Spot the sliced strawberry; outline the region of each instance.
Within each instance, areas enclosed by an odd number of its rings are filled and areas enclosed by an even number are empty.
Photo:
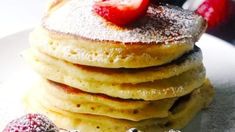
[[[102,17],[111,22],[119,26],[124,26],[133,22],[137,19],[144,15],[145,15],[149,5],[149,0],[103,0],[96,2],[93,6],[93,11]]]
[[[227,0],[205,0],[199,7],[196,11],[196,13],[204,17],[208,22],[208,26],[209,28],[217,26],[219,24],[226,19],[227,15],[229,11],[228,12],[229,6],[229,1]]]

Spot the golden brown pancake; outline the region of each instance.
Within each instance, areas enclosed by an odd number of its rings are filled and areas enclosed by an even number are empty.
[[[33,90],[34,94],[34,98],[37,98],[41,104],[45,106],[52,107],[52,106],[62,110],[78,113],[97,115],[101,115],[119,119],[125,119],[129,120],[138,121],[151,118],[161,118],[169,116],[169,110],[177,98],[166,99],[155,101],[132,100],[116,98],[101,94],[92,94],[75,89],[64,85],[49,81],[42,80],[35,85]]]
[[[28,109],[33,112],[37,112],[45,114],[59,126],[63,128],[70,129],[77,129],[83,132],[91,131],[94,132],[108,132],[113,131],[124,132],[130,128],[137,128],[146,132],[151,132],[162,131],[172,129],[182,129],[199,111],[207,106],[211,101],[214,95],[214,91],[208,79],[201,87],[195,90],[190,94],[179,99],[177,103],[170,109],[171,115],[165,118],[156,118],[148,119],[140,121],[133,121],[120,119],[110,118],[110,117],[85,114],[74,113],[69,111],[65,111],[52,106],[51,107],[45,106],[38,101],[34,96],[33,91],[29,92],[26,97],[24,101]]]
[[[91,10],[94,0],[73,0],[65,1],[61,0],[52,4],[46,14],[40,27],[39,27],[31,34],[30,41],[31,45],[40,51],[54,57],[62,59],[72,63],[77,64],[109,68],[139,68],[162,65],[170,62],[178,58],[193,49],[194,44],[204,31],[206,27],[206,23],[204,19],[194,13],[175,7],[167,5],[162,5],[158,6],[150,5],[146,15],[134,24],[127,27],[118,27],[106,21],[100,17],[94,14]]]
[[[114,83],[108,83],[101,81],[96,81],[84,80],[72,75],[64,71],[63,67],[56,67],[50,62],[44,62],[37,59],[28,59],[35,71],[36,71],[43,77],[47,79],[67,85],[87,92],[94,93],[100,93],[108,95],[113,97],[117,97],[125,99],[134,99],[153,100],[157,100],[166,98],[175,97],[181,96],[189,93],[196,88],[200,86],[204,83],[205,75],[205,68],[201,65],[175,76],[168,78],[147,82],[135,84],[127,83],[120,83],[122,84]]]
[[[36,61],[42,63],[50,65],[56,70],[62,72],[61,75],[65,76],[68,75],[74,78],[78,78],[80,80],[97,81],[111,83],[130,83],[134,84],[138,83],[147,82],[163,79],[178,75],[184,72],[202,65],[202,55],[201,50],[197,47],[195,47],[194,50],[183,56],[177,60],[168,64],[165,65],[146,68],[136,69],[114,69],[102,68],[87,66],[72,64],[68,62],[50,56],[42,53],[35,49],[31,49],[24,52],[24,57],[31,63]]]
[[[189,43],[184,43],[168,45],[162,44],[150,44],[146,45],[140,44],[125,44],[114,42],[108,42],[94,41],[66,35],[59,33],[46,30],[41,27],[31,33],[30,38],[30,42],[31,46],[48,55],[65,60],[71,63],[92,66],[110,68],[140,68],[159,65],[166,64],[188,52],[193,49],[193,43],[187,44]]]

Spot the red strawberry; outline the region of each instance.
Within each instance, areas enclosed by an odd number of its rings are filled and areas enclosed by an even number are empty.
[[[214,27],[221,23],[221,22],[225,20],[228,14],[229,4],[228,5],[229,1],[227,0],[205,0],[199,7],[196,11],[196,13],[204,17],[208,22],[208,26],[209,28]]]
[[[28,114],[24,116],[15,120],[11,121],[6,127],[3,131],[4,132],[59,132],[59,129],[49,120],[44,116],[39,114]]]
[[[111,22],[119,26],[124,26],[133,22],[137,19],[144,15],[145,15],[149,5],[149,0],[100,0],[93,5],[93,11],[102,17]]]

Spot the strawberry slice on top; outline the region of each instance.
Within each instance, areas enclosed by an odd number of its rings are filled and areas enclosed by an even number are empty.
[[[95,4],[93,6],[93,10],[94,12],[108,21],[109,21],[119,26],[124,26],[129,24],[135,21],[139,18],[143,16],[146,12],[150,3],[149,0],[102,0],[95,2]]]
[[[196,11],[196,13],[204,17],[208,22],[209,29],[210,28],[212,28],[218,25],[225,20],[226,20],[226,17],[228,17],[229,7],[229,0],[204,0],[204,1],[199,7]]]

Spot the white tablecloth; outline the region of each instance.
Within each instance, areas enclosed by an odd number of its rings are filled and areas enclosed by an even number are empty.
[[[39,23],[41,17],[43,13],[44,8],[46,4],[46,0],[0,0],[0,38],[27,28],[33,27],[34,26],[38,23]]]

